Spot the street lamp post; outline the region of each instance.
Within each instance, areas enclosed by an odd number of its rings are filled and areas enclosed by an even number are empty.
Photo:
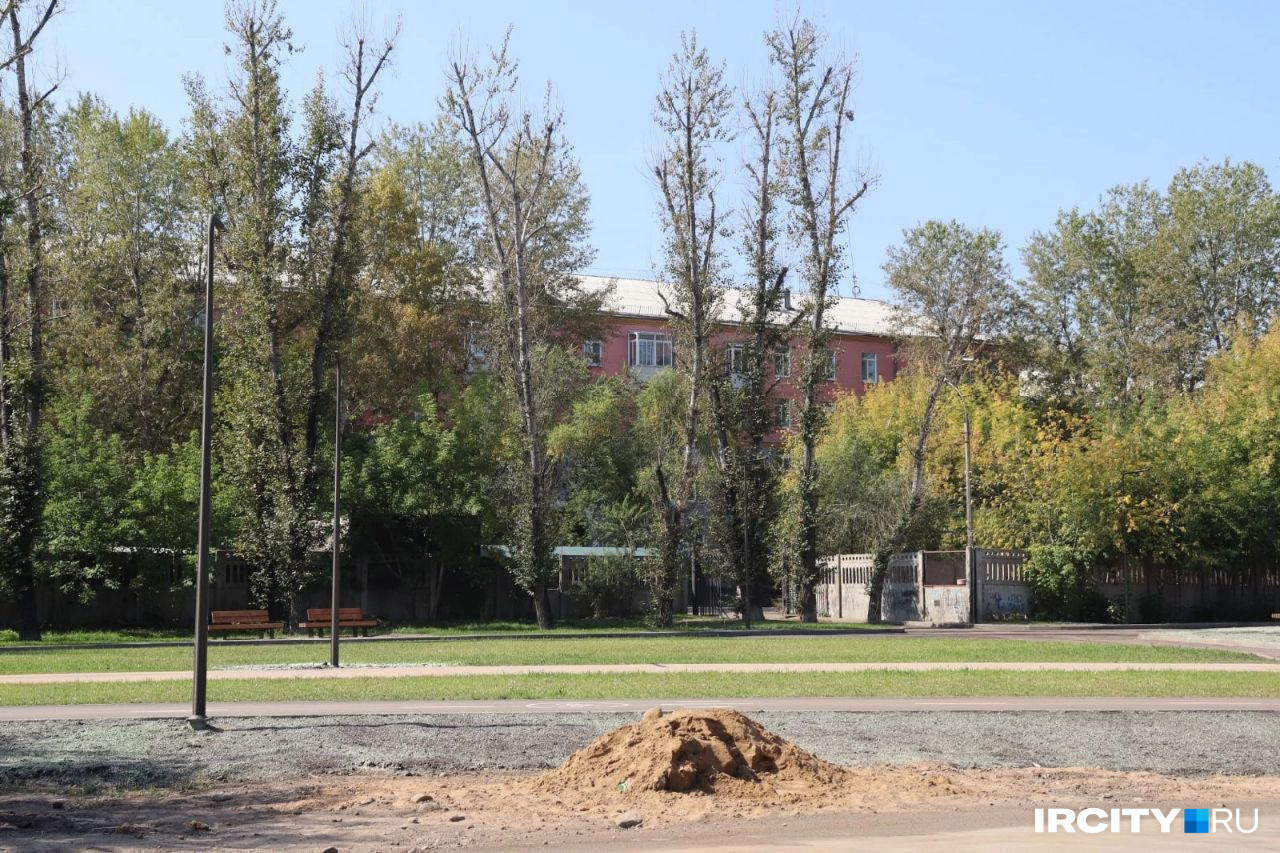
[[[961,402],[963,413],[964,469],[966,545],[965,552],[965,579],[969,588],[970,608],[970,622],[976,622],[978,615],[978,593],[974,575],[973,554],[974,549],[972,492],[971,483],[971,416],[965,394],[948,378],[945,383],[954,391]]]
[[[193,710],[187,721],[193,730],[202,730],[208,727],[206,711],[208,648],[208,613],[209,559],[211,524],[211,457],[213,386],[214,380],[214,270],[216,233],[224,227],[217,214],[210,214],[208,221],[204,321],[204,352],[201,442],[200,495],[199,504],[197,570],[194,623]]]

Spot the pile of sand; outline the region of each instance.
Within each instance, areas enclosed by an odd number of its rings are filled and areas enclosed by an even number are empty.
[[[788,742],[738,712],[727,710],[682,710],[664,716],[659,709],[651,709],[638,724],[626,725],[604,735],[570,757],[564,765],[537,778],[536,785],[546,791],[589,790],[696,792],[711,793],[731,789],[737,794],[745,793],[745,788],[768,788],[767,793],[831,788],[847,782],[850,773]]]

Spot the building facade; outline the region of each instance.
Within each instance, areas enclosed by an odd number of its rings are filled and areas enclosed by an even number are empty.
[[[672,367],[679,356],[678,345],[660,293],[662,285],[656,281],[582,276],[583,288],[590,291],[612,289],[604,309],[609,319],[596,339],[583,342],[583,353],[594,371],[602,375],[618,375],[628,371],[642,380],[663,369]],[[829,308],[826,315],[833,334],[829,345],[832,361],[825,397],[851,392],[861,395],[873,383],[894,379],[899,367],[891,305],[878,300],[841,297]],[[768,379],[776,382],[771,395],[775,398],[775,422],[779,430],[789,429],[799,418],[799,367],[803,344],[797,337],[772,355]],[[738,304],[742,291],[727,291],[713,344],[730,373],[745,338]]]

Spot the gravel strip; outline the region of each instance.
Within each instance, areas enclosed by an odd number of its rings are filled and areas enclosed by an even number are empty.
[[[1140,639],[1151,639],[1176,642],[1204,642],[1229,648],[1242,647],[1254,647],[1274,650],[1280,653],[1280,626],[1250,626],[1239,627],[1176,631],[1168,630],[1151,631],[1140,635]]]
[[[223,731],[195,733],[177,721],[8,722],[0,732],[0,785],[20,788],[181,786],[212,781],[298,780],[312,774],[372,772],[402,776],[495,770],[525,771],[553,767],[599,735],[637,717],[629,714],[556,715],[470,714],[390,717],[253,718],[219,719]],[[1280,775],[1280,714],[1257,712],[923,712],[878,714],[843,712],[766,712],[752,715],[765,726],[828,759],[843,764],[937,762],[963,766],[1086,766],[1198,776],[1210,774]]]

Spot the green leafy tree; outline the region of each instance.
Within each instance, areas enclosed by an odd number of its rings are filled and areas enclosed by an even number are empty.
[[[559,541],[564,544],[621,546],[625,544],[611,538],[620,530],[612,521],[619,506],[632,506],[645,498],[641,492],[640,471],[648,462],[635,426],[638,415],[639,384],[629,376],[606,378],[586,386],[573,404],[565,419],[554,426],[548,438],[550,458],[559,470],[565,496],[560,513]]]
[[[782,188],[778,147],[778,92],[767,90],[756,98],[745,98],[743,105],[750,129],[750,153],[743,166],[749,183],[748,204],[741,217],[741,253],[748,263],[747,281],[737,300],[741,329],[736,370],[722,374],[712,386],[713,408],[720,424],[720,478],[711,484],[713,537],[742,593],[745,625],[762,615],[763,591],[773,553],[790,551],[798,540],[777,525],[786,512],[779,493],[780,460],[765,441],[778,426],[775,406],[781,402],[789,408],[795,403],[774,394],[781,375],[790,369],[792,338],[805,322],[807,312],[790,308],[786,268],[777,260],[781,234],[778,210]]]
[[[57,127],[63,151],[58,188],[57,294],[61,308],[51,336],[51,359],[68,394],[91,394],[96,406],[88,415],[107,434],[120,437],[130,453],[161,451],[195,428],[199,381],[200,330],[193,320],[198,310],[191,259],[199,253],[183,155],[156,118],[136,109],[123,118],[98,100],[85,95],[61,116]]]
[[[899,328],[911,338],[907,356],[910,369],[929,379],[911,450],[910,488],[907,501],[899,507],[899,515],[876,550],[870,589],[870,620],[879,621],[881,594],[891,555],[901,550],[921,521],[926,499],[926,459],[939,401],[948,386],[955,387],[971,364],[1004,334],[1014,310],[1015,296],[1003,256],[1003,245],[999,234],[986,228],[975,231],[957,223],[931,221],[905,232],[903,246],[891,248],[884,270],[897,299]]]
[[[1145,400],[1193,390],[1204,381],[1209,358],[1242,340],[1254,342],[1267,327],[1280,302],[1275,283],[1280,265],[1280,203],[1260,166],[1227,161],[1179,170],[1163,193],[1144,183],[1110,189],[1096,210],[1063,212],[1052,230],[1035,234],[1023,253],[1029,274],[1024,289],[1028,307],[1022,316],[1023,335],[1031,344],[1030,366],[1041,394],[1050,404],[1085,409],[1095,400],[1133,412],[1141,409]]]
[[[222,471],[239,496],[235,544],[255,568],[252,578],[255,598],[291,618],[296,593],[317,573],[310,554],[320,540],[317,508],[323,467],[319,455],[322,414],[328,410],[328,372],[352,332],[352,302],[362,251],[359,239],[360,165],[371,149],[362,139],[362,125],[373,105],[375,84],[393,49],[393,39],[374,45],[359,31],[346,42],[350,111],[342,114],[321,79],[303,103],[300,134],[292,136],[293,115],[280,82],[281,63],[292,50],[291,35],[272,0],[245,0],[228,6],[227,23],[237,70],[224,99],[211,98],[198,78],[188,82],[192,108],[187,144],[196,181],[207,207],[221,212],[228,227],[221,250],[231,277],[234,309],[225,316],[228,340],[221,366],[220,406],[230,427],[221,445]]]
[[[394,127],[381,136],[364,183],[361,230],[365,261],[359,284],[353,341],[345,366],[354,402],[366,409],[397,414],[411,414],[422,391],[440,387],[467,368],[465,352],[468,306],[476,300],[475,252],[480,225],[474,176],[468,167],[467,152],[442,119],[431,126]]]
[[[63,592],[89,602],[99,588],[118,588],[129,579],[123,576],[124,565],[130,561],[126,547],[137,538],[130,503],[133,476],[120,435],[108,434],[90,424],[91,398],[81,397],[54,408],[55,419],[46,442],[49,498],[44,505],[44,559],[50,579]]]
[[[493,423],[491,411],[476,404],[477,399],[493,397],[486,383],[478,383],[461,392],[462,398],[445,419],[440,415],[433,397],[422,396],[416,416],[395,418],[350,441],[354,445],[349,464],[344,467],[344,484],[351,534],[347,542],[362,553],[373,554],[397,571],[402,584],[413,588],[415,567],[426,567],[427,621],[435,621],[442,598],[445,572],[449,568],[471,568],[478,554],[482,530],[493,530],[492,482],[496,449],[483,446],[483,437],[499,435],[502,425]]]

